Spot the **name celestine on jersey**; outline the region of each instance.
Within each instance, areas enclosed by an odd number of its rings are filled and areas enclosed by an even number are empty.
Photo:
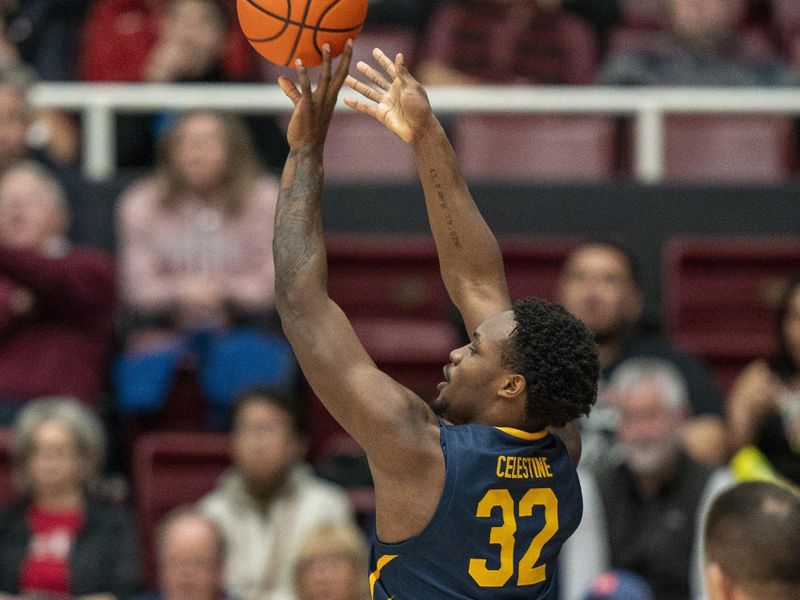
[[[516,479],[552,478],[553,476],[550,465],[546,457],[529,457],[511,456],[499,455],[497,461],[496,472],[497,478]]]

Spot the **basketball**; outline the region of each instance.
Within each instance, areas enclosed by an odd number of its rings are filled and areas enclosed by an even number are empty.
[[[292,66],[299,57],[307,67],[322,63],[322,46],[329,42],[332,56],[336,56],[343,52],[348,38],[355,38],[360,31],[366,17],[368,0],[237,0],[237,12],[242,31],[252,46],[267,60],[280,66]]]

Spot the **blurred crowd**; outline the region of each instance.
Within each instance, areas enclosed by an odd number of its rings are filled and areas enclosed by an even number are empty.
[[[237,116],[212,109],[118,117],[117,164],[136,173],[109,212],[94,200],[105,192],[80,172],[80,123],[72,114],[33,109],[26,94],[35,81],[214,82],[270,81],[274,74],[239,34],[232,2],[209,0],[1,0],[0,63],[0,443],[14,487],[1,490],[8,503],[0,515],[0,598],[181,599],[364,600],[369,597],[365,540],[371,529],[370,480],[364,457],[346,436],[320,437],[312,398],[278,325],[273,306],[272,234],[280,168],[288,151],[280,121],[265,115]],[[558,276],[557,299],[596,334],[603,374],[597,406],[584,424],[584,523],[563,551],[560,577],[563,600],[600,599],[598,582],[620,579],[643,600],[702,600],[706,596],[700,572],[700,533],[707,508],[719,492],[736,480],[769,479],[800,489],[800,278],[785,279],[775,325],[775,350],[748,365],[728,389],[720,389],[703,361],[672,343],[645,319],[643,282],[636,252],[613,240],[586,240],[570,250]],[[555,84],[776,86],[797,84],[800,65],[800,11],[792,0],[371,0],[366,32],[403,32],[415,40],[411,64],[425,84]],[[230,447],[224,473],[205,471],[188,446],[157,511],[142,515],[138,443],[150,432],[179,431],[203,432]],[[192,497],[181,491],[183,474],[199,467],[206,486]]]

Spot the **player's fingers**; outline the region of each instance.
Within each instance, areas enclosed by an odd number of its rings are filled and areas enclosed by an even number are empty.
[[[301,99],[301,95],[295,84],[286,77],[282,76],[278,78],[278,83],[281,89],[292,102],[296,106]]]
[[[317,86],[317,93],[323,98],[325,98],[331,79],[331,65],[330,44],[324,43],[322,49],[322,54],[323,62]]]
[[[302,62],[302,60],[298,58],[296,61],[296,68],[299,84],[300,82],[300,90],[302,95],[310,99],[312,96],[310,80],[306,69]]]
[[[334,84],[337,90],[340,88],[348,75],[353,49],[353,42],[351,38],[346,41],[345,47],[336,70],[334,78]]]
[[[397,76],[397,71],[393,62],[383,51],[376,47],[373,51],[373,56],[390,77],[394,80]]]
[[[388,91],[391,85],[378,71],[363,61],[359,61],[356,66],[357,70],[379,87]]]
[[[345,81],[348,86],[365,97],[379,104],[383,96],[379,91],[349,75]]]
[[[376,105],[369,104],[362,102],[350,97],[344,97],[344,103],[349,107],[360,112],[370,115],[376,118],[380,118],[378,112]]]

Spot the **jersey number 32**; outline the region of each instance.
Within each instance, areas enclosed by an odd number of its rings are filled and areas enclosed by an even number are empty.
[[[502,517],[502,525],[490,528],[489,544],[499,546],[500,556],[499,567],[492,569],[487,567],[487,559],[471,558],[469,562],[469,574],[480,587],[502,587],[517,573],[516,586],[530,586],[546,580],[546,565],[535,566],[540,557],[543,546],[554,536],[558,529],[558,500],[551,488],[532,488],[524,495],[517,506],[508,489],[494,489],[487,491],[479,503],[476,512],[477,518],[489,518],[496,507],[500,509]],[[516,566],[514,561],[517,527],[517,514],[520,518],[531,517],[535,506],[543,506],[545,518],[544,526],[533,539],[524,555]]]

